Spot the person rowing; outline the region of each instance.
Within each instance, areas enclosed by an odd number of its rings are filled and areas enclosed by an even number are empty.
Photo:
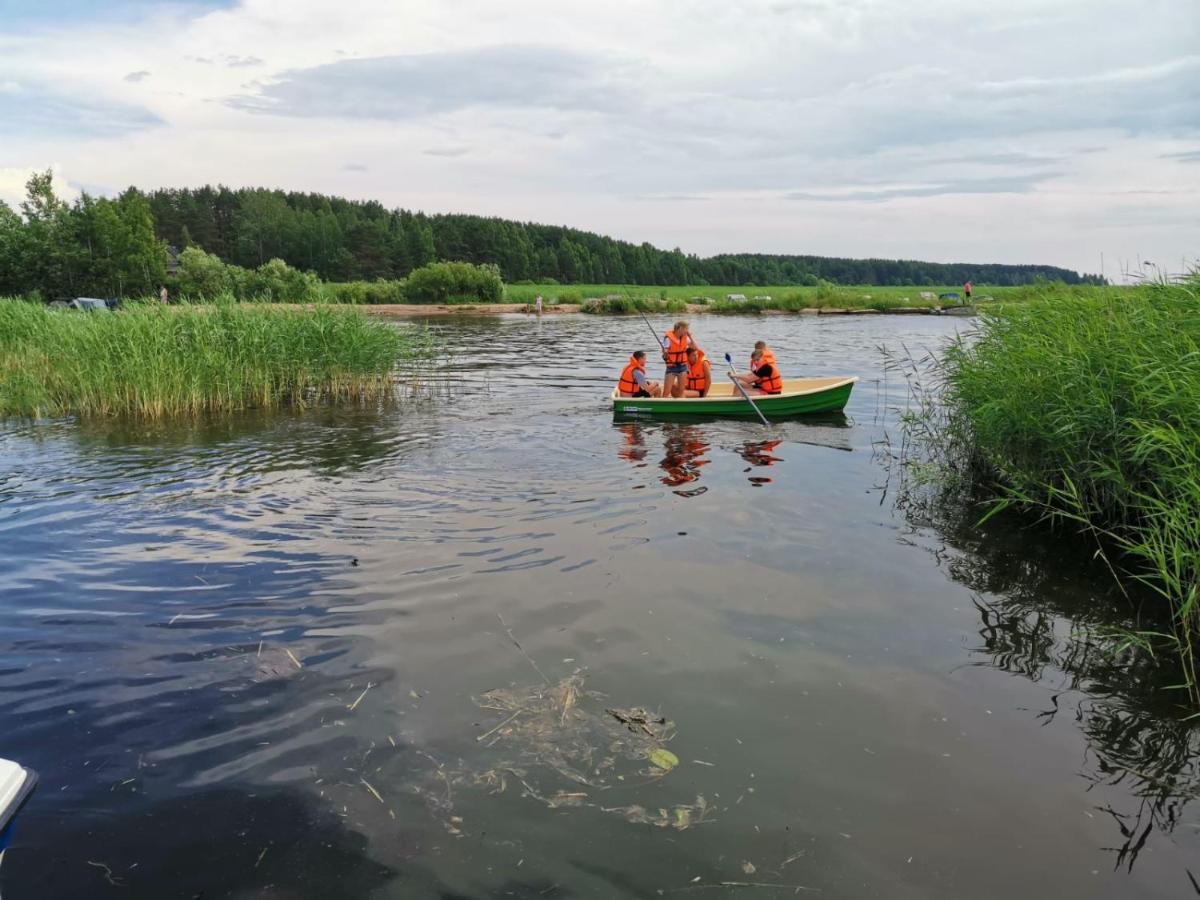
[[[688,370],[684,396],[692,398],[705,397],[708,393],[712,384],[712,377],[711,366],[703,350],[693,345],[688,348],[687,353]]]
[[[688,322],[681,320],[676,322],[672,329],[664,334],[662,342],[662,354],[666,369],[662,390],[662,396],[680,397],[684,396],[688,369],[687,351],[690,346],[694,346],[694,341],[690,333]]]
[[[646,375],[645,361],[646,353],[640,350],[633,353],[621,374],[618,387],[621,396],[641,398],[662,396],[663,388],[657,383],[648,381]]]
[[[768,346],[765,341],[759,340],[754,344],[754,350],[762,351],[763,357],[763,362],[774,367],[777,365],[774,353]],[[750,367],[752,371],[755,368],[752,357]]]
[[[765,351],[756,347],[751,356],[751,370],[749,374],[745,375],[738,374],[733,377],[748,390],[752,390],[762,394],[781,394],[783,389],[783,379],[776,364],[769,363],[764,361]]]

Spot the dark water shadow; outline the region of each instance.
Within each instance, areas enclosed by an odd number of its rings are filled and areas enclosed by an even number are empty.
[[[175,795],[168,799],[125,807],[117,814],[95,810],[65,821],[32,812],[23,819],[20,839],[5,870],[5,895],[15,897],[91,898],[105,896],[154,900],[241,897],[284,898],[313,897],[363,897],[397,879],[397,870],[371,859],[367,839],[333,811],[315,804],[310,796],[295,790],[221,787]]]

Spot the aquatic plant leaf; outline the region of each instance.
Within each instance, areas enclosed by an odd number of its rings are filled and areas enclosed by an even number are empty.
[[[666,771],[670,771],[680,763],[678,757],[670,751],[664,748],[658,747],[650,751],[648,758],[652,764]]]

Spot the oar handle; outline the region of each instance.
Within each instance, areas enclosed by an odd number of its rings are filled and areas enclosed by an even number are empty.
[[[744,399],[749,403],[765,426],[769,426],[769,422],[755,403],[736,376],[736,374],[733,368],[732,359],[729,353],[725,353],[725,358],[729,367],[729,376],[737,389]]]

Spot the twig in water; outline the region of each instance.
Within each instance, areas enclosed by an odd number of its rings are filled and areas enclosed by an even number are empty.
[[[258,868],[268,849],[265,845],[257,858],[254,867],[256,869]]]
[[[354,702],[348,706],[348,710],[352,711],[356,709],[359,704],[373,685],[370,681],[367,686]]]
[[[382,804],[384,804],[384,800],[377,790],[368,782],[364,779],[360,777],[360,780],[372,795]]]
[[[115,886],[125,886],[120,878],[113,875],[111,868],[105,864],[88,860],[87,864],[104,870],[104,877],[109,883]]]
[[[506,725],[510,723],[527,710],[523,708],[518,710],[505,720],[484,734],[476,738],[476,742],[481,742]]]
[[[303,668],[303,664],[297,658],[289,648],[284,648],[287,654],[295,664],[297,668]]]
[[[535,662],[523,648],[514,636],[511,630],[504,621],[501,615],[497,612],[497,617],[512,642],[527,660],[548,686],[553,682],[545,675]]]

